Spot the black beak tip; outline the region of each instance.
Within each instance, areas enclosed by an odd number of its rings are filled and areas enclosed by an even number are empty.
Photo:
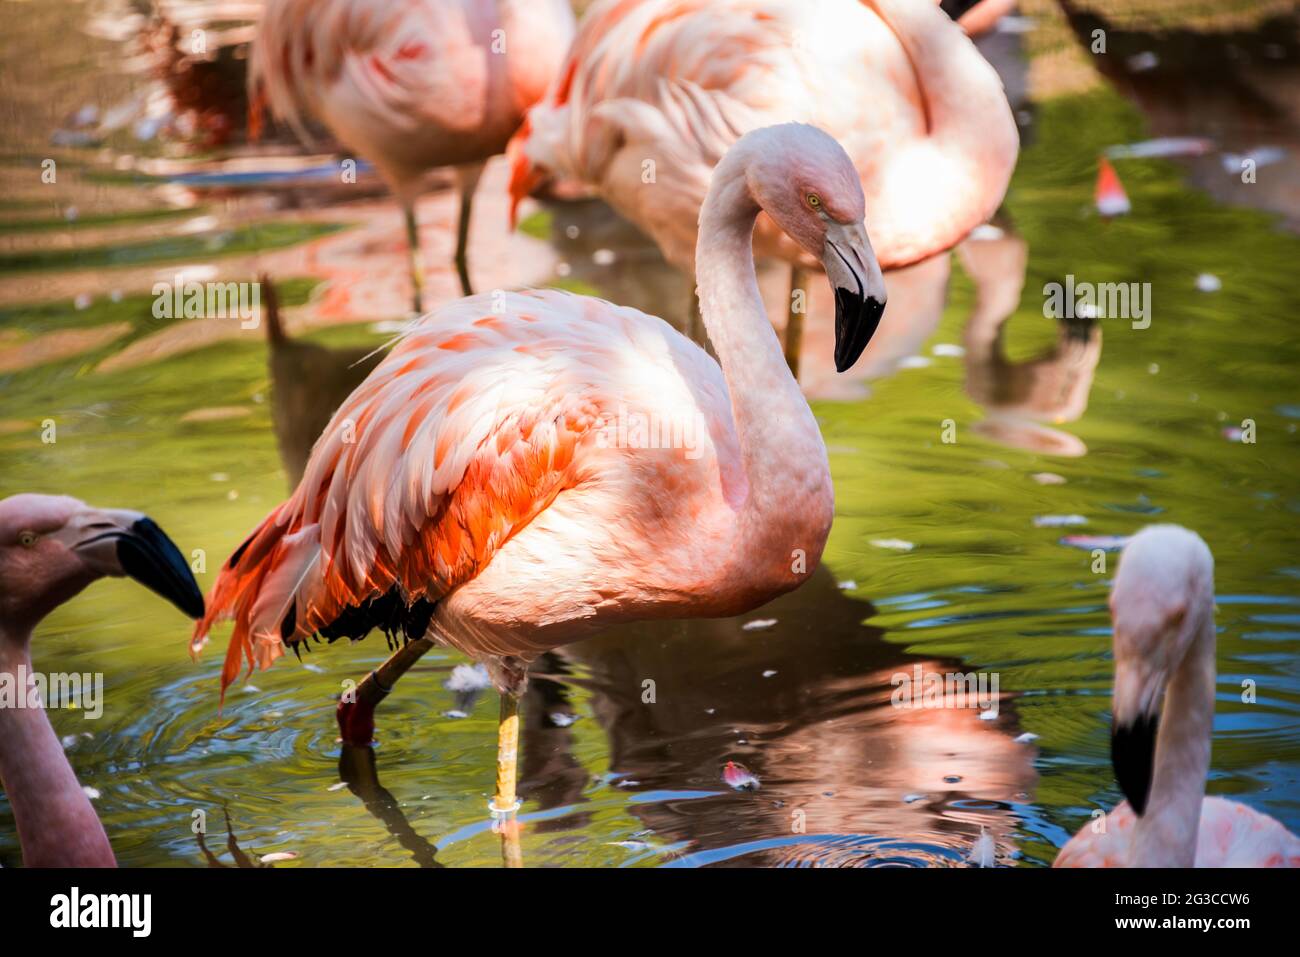
[[[156,523],[146,517],[136,521],[128,533],[117,540],[118,560],[125,574],[171,602],[184,613],[195,619],[202,618],[205,608],[202,593],[178,548]]]
[[[853,291],[838,287],[835,290],[836,308],[836,340],[834,357],[837,372],[843,373],[854,365],[865,349],[879,326],[885,307],[885,302],[871,297],[864,297]]]
[[[1119,787],[1136,814],[1140,816],[1145,812],[1152,782],[1158,725],[1158,715],[1141,715],[1130,724],[1115,725],[1112,730],[1111,748],[1112,762]]]

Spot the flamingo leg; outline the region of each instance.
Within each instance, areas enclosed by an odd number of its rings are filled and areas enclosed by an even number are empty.
[[[358,684],[351,695],[345,695],[338,704],[336,716],[344,742],[350,745],[367,746],[373,741],[375,708],[391,691],[398,680],[414,665],[417,660],[434,647],[434,641],[426,636],[404,644]]]
[[[509,692],[502,692],[501,697],[498,743],[496,794],[489,808],[496,821],[495,828],[501,836],[503,865],[507,867],[522,867],[522,854],[519,838],[519,823],[515,815],[520,803],[517,797],[517,761],[519,742],[519,695]]]
[[[496,793],[490,809],[496,814],[513,813],[518,808],[517,789],[517,759],[519,739],[519,696],[505,691],[501,696],[501,704],[498,734]]]
[[[802,266],[794,265],[791,270],[791,280],[790,303],[785,330],[783,350],[787,364],[793,376],[798,380],[804,321],[807,305],[807,272]]]
[[[513,817],[497,822],[496,826],[501,838],[503,866],[509,868],[523,868],[522,851],[520,840],[520,825],[518,820]]]
[[[457,242],[454,261],[464,297],[473,294],[468,271],[467,250],[473,196],[483,169],[483,163],[458,168],[457,172],[459,184],[460,202],[457,235]]]
[[[416,315],[423,314],[423,303],[424,273],[421,252],[415,199],[403,203],[408,245],[409,266],[413,290],[413,308]]]

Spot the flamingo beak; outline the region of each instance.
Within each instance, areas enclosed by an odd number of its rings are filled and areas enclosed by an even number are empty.
[[[518,207],[521,201],[536,190],[546,178],[546,173],[533,164],[526,155],[523,144],[529,132],[529,125],[526,117],[524,124],[508,144],[506,153],[510,168],[509,192],[511,200],[510,207],[510,227],[512,231],[516,228],[518,219]]]
[[[130,577],[170,602],[192,618],[201,618],[204,612],[203,595],[178,548],[153,520],[139,513],[122,510],[89,510],[78,518],[79,540],[72,546],[88,567],[102,575]]]
[[[1159,664],[1149,659],[1125,659],[1116,661],[1116,677],[1112,706],[1111,758],[1117,782],[1130,805],[1139,816],[1145,812],[1152,784],[1161,705],[1167,675]]]
[[[511,198],[510,209],[510,229],[515,229],[518,224],[518,208],[521,201],[539,187],[545,178],[545,174],[532,167],[518,169],[513,173],[510,181],[509,188]]]
[[[1115,722],[1112,727],[1111,748],[1112,763],[1120,789],[1137,815],[1141,816],[1145,811],[1152,783],[1159,713],[1140,715],[1129,723]]]
[[[844,372],[851,368],[865,349],[879,325],[886,305],[887,295],[882,273],[862,223],[846,224],[828,221],[822,262],[834,292],[836,307],[834,356],[837,372]]]

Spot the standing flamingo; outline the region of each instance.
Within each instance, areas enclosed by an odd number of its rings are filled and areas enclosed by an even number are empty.
[[[557,81],[529,114],[508,150],[512,165],[511,191],[515,206],[549,172],[589,184],[623,216],[649,234],[670,263],[690,273],[694,269],[698,216],[715,165],[741,134],[750,129],[794,119],[825,129],[845,146],[858,171],[871,215],[873,246],[884,269],[907,265],[949,248],[995,212],[1003,197],[1018,154],[1018,132],[999,77],[963,32],[934,4],[897,0],[603,0],[588,10]],[[801,333],[803,272],[817,261],[762,216],[757,231],[758,254],[791,262],[794,269],[785,338],[787,357],[795,374]]]
[[[1113,704],[1112,757],[1118,782],[1127,800],[1107,815],[1099,832],[1087,825],[1060,850],[1055,867],[1300,867],[1300,840],[1274,819],[1231,800],[1205,796],[1215,698],[1214,560],[1200,536],[1176,525],[1156,525],[1141,530],[1125,547],[1110,599],[1114,636],[1115,686]]]
[[[33,629],[47,614],[101,576],[130,576],[195,618],[203,616],[203,597],[176,545],[148,518],[136,512],[92,509],[74,498],[20,493],[0,501],[0,679],[28,698],[34,690],[30,643]],[[57,867],[115,867],[113,851],[86,793],[81,788],[41,703],[38,707],[0,707],[0,778],[14,814],[25,865]]]
[[[735,143],[716,169],[700,217],[698,267],[702,313],[718,362],[659,318],[592,298],[549,290],[470,297],[442,306],[415,325],[338,411],[316,445],[294,496],[271,513],[224,565],[192,643],[197,653],[218,618],[236,621],[222,676],[223,692],[245,662],[262,667],[311,636],[360,638],[375,626],[411,641],[363,684],[381,691],[437,640],[484,662],[502,698],[495,811],[514,810],[518,699],[529,662],[545,651],[625,620],[737,615],[799,585],[817,565],[832,521],[833,492],[824,443],[806,400],[789,372],[759,296],[751,246],[756,218],[762,210],[807,253],[820,256],[836,294],[836,367],[847,370],[864,350],[884,311],[884,282],[863,225],[864,199],[855,167],[833,138],[812,126],[789,124],[749,132]],[[345,739],[368,743],[375,699],[359,691],[338,714]]]
[[[436,166],[456,166],[460,199],[455,265],[464,295],[471,292],[466,250],[473,194],[486,159],[502,151],[528,108],[541,97],[563,58],[575,29],[568,0],[346,0],[268,0],[251,53],[250,80],[255,104],[264,96],[273,110],[309,142],[303,114],[315,115],[348,148],[371,161],[396,195],[405,215],[415,312],[423,312],[423,284],[416,207],[424,172]]]

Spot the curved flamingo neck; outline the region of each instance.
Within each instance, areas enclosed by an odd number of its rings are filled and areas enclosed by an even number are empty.
[[[831,482],[825,447],[809,406],[786,363],[759,292],[752,249],[755,221],[760,209],[746,182],[747,152],[734,146],[717,168],[701,212],[696,257],[696,272],[702,320],[718,357],[727,386],[748,491],[742,511],[742,547],[754,553],[768,544],[767,553],[787,564],[791,526],[801,522],[814,528],[803,537],[818,540],[795,545],[806,549],[814,565],[820,554],[830,520]],[[779,535],[779,546],[769,540]]]
[[[1199,596],[1194,606],[1197,617],[1195,639],[1169,681],[1161,713],[1155,754],[1152,782],[1145,813],[1137,819],[1134,841],[1135,867],[1194,867],[1201,815],[1210,760],[1215,688],[1215,644],[1212,596]]]
[[[885,158],[879,187],[868,206],[874,233],[879,232],[882,267],[904,266],[952,245],[995,212],[1005,193],[1019,148],[1018,132],[998,74],[958,27],[934,22],[944,16],[934,6],[909,0],[867,0],[897,38],[914,70],[925,135],[898,143]]]
[[[25,699],[22,706],[0,706],[0,779],[14,815],[26,867],[115,867],[115,858],[103,828],[89,800],[79,784],[42,705],[29,708]],[[30,632],[18,633],[0,623],[0,681],[14,685],[26,697],[33,673],[28,649]]]

